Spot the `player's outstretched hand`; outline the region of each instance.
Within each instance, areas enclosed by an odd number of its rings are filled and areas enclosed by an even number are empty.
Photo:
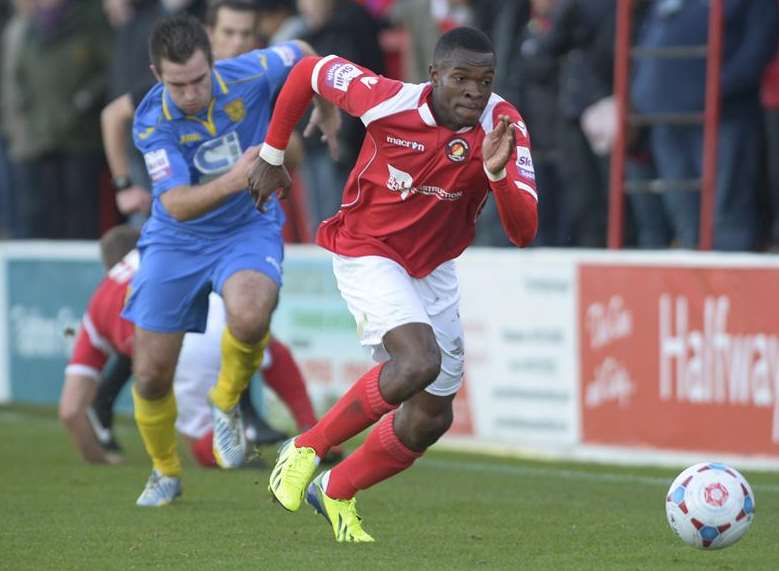
[[[337,160],[339,151],[337,134],[341,127],[341,116],[337,107],[328,101],[318,96],[314,98],[315,108],[311,115],[310,119],[303,132],[304,137],[308,137],[314,135],[317,129],[322,132],[321,140],[327,143],[330,155],[333,160]]]
[[[515,128],[511,121],[510,117],[506,115],[501,115],[497,126],[486,136],[482,145],[482,150],[483,158],[486,170],[491,173],[497,175],[504,169],[510,157],[514,147],[515,141]]]
[[[291,185],[291,178],[286,168],[282,165],[275,166],[270,164],[258,156],[254,161],[249,174],[249,190],[255,202],[256,208],[261,212],[266,212],[266,204],[274,192],[278,192],[279,198],[284,198]]]

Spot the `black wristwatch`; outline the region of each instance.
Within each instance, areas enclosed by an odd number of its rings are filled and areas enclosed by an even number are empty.
[[[132,186],[133,184],[132,180],[127,176],[120,176],[113,179],[112,182],[114,188],[117,193],[128,188]]]

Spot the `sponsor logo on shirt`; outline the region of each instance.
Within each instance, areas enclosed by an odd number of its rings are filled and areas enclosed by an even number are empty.
[[[160,149],[143,154],[149,176],[153,182],[158,182],[166,178],[171,175],[171,165],[167,153],[165,149]]]
[[[228,171],[233,164],[238,161],[242,154],[240,142],[236,132],[231,132],[223,136],[206,142],[199,146],[193,158],[193,163],[196,169],[201,173],[205,175],[211,175],[220,174]]]
[[[408,148],[412,150],[420,152],[424,152],[425,146],[422,144],[415,141],[410,141],[388,135],[386,137],[386,142],[390,143],[390,144],[403,147]]]
[[[448,159],[457,163],[465,161],[469,154],[470,149],[467,141],[461,138],[456,138],[449,141],[446,146],[446,150]]]
[[[388,164],[389,175],[386,186],[389,190],[400,193],[400,198],[404,201],[413,194],[420,194],[434,197],[440,200],[454,201],[459,200],[462,196],[462,192],[451,193],[440,187],[428,185],[413,186],[413,177],[409,174]]]
[[[285,67],[290,67],[294,64],[295,60],[295,52],[291,47],[287,46],[276,46],[271,48],[271,52],[272,51],[278,55],[282,62]]]
[[[535,181],[535,176],[533,163],[530,148],[523,146],[517,146],[516,149],[517,156],[516,163],[521,175],[531,179]]]
[[[198,142],[202,140],[202,135],[198,133],[190,133],[186,134],[182,134],[180,137],[180,144],[186,144],[191,143]]]
[[[330,86],[341,91],[346,92],[352,80],[364,73],[352,63],[335,63],[327,69],[325,81]]]

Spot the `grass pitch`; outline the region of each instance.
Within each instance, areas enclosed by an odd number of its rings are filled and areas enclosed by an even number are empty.
[[[162,569],[343,570],[502,569],[555,570],[656,569],[775,570],[779,568],[779,485],[775,474],[746,472],[756,494],[757,517],[746,537],[732,548],[708,553],[685,546],[675,537],[665,521],[664,495],[677,470],[534,462],[433,451],[405,473],[360,495],[360,510],[378,543],[365,545],[337,545],[326,522],[306,505],[297,513],[288,513],[269,501],[266,490],[269,469],[244,469],[232,472],[200,469],[186,459],[183,500],[163,509],[140,509],[133,504],[151,470],[134,427],[128,419],[120,419],[117,433],[127,452],[127,463],[114,467],[87,466],[78,460],[52,409],[0,408],[0,570]],[[276,451],[266,448],[262,455],[271,463]]]

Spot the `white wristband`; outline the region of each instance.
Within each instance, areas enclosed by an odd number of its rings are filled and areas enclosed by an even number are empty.
[[[505,166],[499,173],[495,174],[491,173],[487,168],[485,163],[483,163],[483,168],[485,173],[489,180],[495,182],[499,181],[503,179],[507,176],[507,172]]]
[[[266,161],[268,163],[275,166],[279,166],[283,164],[284,160],[285,151],[274,147],[264,142],[259,151],[259,157]]]

